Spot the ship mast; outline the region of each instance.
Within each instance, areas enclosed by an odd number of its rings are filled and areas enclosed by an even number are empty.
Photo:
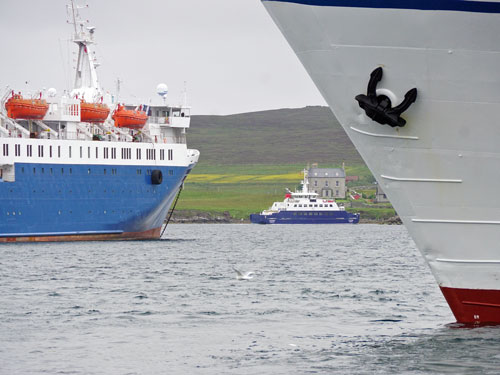
[[[102,95],[102,90],[98,81],[96,68],[99,64],[95,61],[93,46],[94,42],[93,35],[96,27],[85,27],[85,22],[81,20],[79,10],[86,7],[76,5],[74,0],[71,0],[68,8],[71,13],[71,20],[67,22],[74,25],[74,31],[73,42],[79,46],[78,58],[76,68],[74,84],[71,94],[74,97],[82,98],[89,102],[96,102]]]

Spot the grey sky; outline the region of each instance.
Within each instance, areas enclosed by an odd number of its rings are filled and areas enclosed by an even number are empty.
[[[98,70],[101,83],[107,90],[114,91],[117,76],[123,81],[121,92],[126,97],[135,96],[143,100],[156,96],[155,88],[158,83],[165,82],[169,88],[168,102],[178,104],[186,80],[188,91],[188,100],[195,114],[225,114],[277,108],[324,104],[324,101],[259,0],[89,0],[81,3],[88,4],[90,8],[81,12],[96,27],[97,53],[101,65]],[[3,36],[0,40],[0,83],[1,93],[8,84],[19,92],[54,87],[60,92],[73,82],[68,79],[68,69],[73,74],[76,45],[68,42],[72,29],[66,22],[66,0],[0,0],[0,31]]]

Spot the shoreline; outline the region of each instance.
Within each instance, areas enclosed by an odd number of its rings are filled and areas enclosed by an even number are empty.
[[[199,211],[186,211],[175,211],[172,216],[170,223],[177,224],[249,224],[251,223],[249,219],[239,218],[232,217],[228,211],[221,213],[215,213]],[[401,225],[402,223],[398,215],[393,217],[380,219],[364,219],[361,216],[359,224],[397,225]]]

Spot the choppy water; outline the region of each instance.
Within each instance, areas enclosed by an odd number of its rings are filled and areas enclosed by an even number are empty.
[[[403,226],[353,225],[291,226],[223,225],[170,225],[163,241],[26,244],[0,245],[0,374],[345,374],[498,373],[500,369],[500,329],[488,327],[472,329],[455,328],[453,317],[430,273]],[[259,272],[253,280],[237,281],[232,267]]]

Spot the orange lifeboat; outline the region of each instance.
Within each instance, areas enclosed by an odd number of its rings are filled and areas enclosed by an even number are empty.
[[[148,117],[145,111],[139,110],[130,110],[126,109],[123,105],[118,105],[118,106],[112,115],[116,127],[123,127],[133,129],[142,129],[146,122]]]
[[[81,121],[84,122],[97,123],[101,123],[105,121],[109,114],[110,110],[108,106],[104,104],[100,103],[88,103],[82,100],[80,105],[81,113]]]
[[[7,114],[9,118],[16,119],[28,119],[41,120],[45,115],[49,107],[46,101],[42,99],[24,99],[21,94],[15,94],[13,93],[11,98],[5,103],[5,107],[7,110]]]

